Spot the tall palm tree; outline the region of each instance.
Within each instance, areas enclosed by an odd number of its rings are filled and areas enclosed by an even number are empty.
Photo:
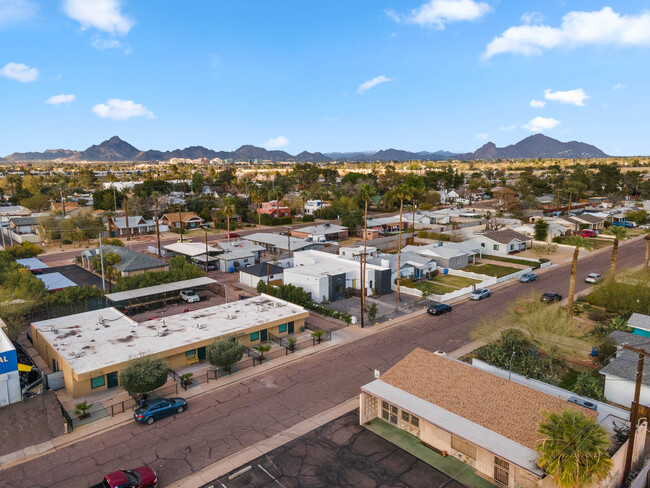
[[[623,227],[611,226],[608,232],[615,236],[612,252],[612,256],[610,272],[613,278],[615,275],[617,263],[619,240],[625,239],[627,235],[627,228]]]
[[[645,234],[645,253],[644,268],[647,272],[649,266],[650,256],[650,228],[648,228],[644,230]]]
[[[357,196],[360,200],[364,202],[364,233],[363,238],[364,246],[363,255],[359,257],[362,263],[361,270],[361,314],[362,328],[364,324],[365,298],[366,294],[365,277],[365,266],[367,246],[367,220],[368,204],[376,194],[376,188],[366,184],[361,184],[358,191]]]
[[[566,239],[566,244],[574,246],[574,250],[570,278],[570,283],[566,310],[571,317],[574,313],[573,305],[574,303],[575,286],[577,266],[579,251],[582,248],[588,250],[594,249],[594,242],[590,239],[578,236],[572,236]]]
[[[256,205],[258,216],[258,230],[261,230],[261,213],[259,210],[261,207],[262,202],[264,202],[265,198],[264,192],[260,188],[256,188],[251,190],[249,195],[251,199]]]
[[[400,201],[400,212],[398,242],[398,253],[397,276],[396,310],[398,308],[400,299],[400,288],[401,254],[402,219],[403,213],[403,205],[405,200],[408,201],[413,197],[413,189],[406,184],[402,183],[394,188],[391,193],[392,201]]]
[[[231,198],[227,198],[223,200],[222,209],[222,214],[226,215],[227,221],[227,240],[230,241],[230,218],[236,211],[235,201]]]
[[[612,467],[612,462],[608,453],[610,438],[606,430],[590,417],[579,411],[571,409],[567,409],[560,413],[548,412],[543,414],[545,418],[538,427],[538,433],[542,435],[544,439],[535,447],[540,455],[538,461],[539,466],[546,471],[560,488],[579,488],[607,478]]]

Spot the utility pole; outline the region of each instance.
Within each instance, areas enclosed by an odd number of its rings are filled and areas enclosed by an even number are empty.
[[[207,225],[208,224],[204,225],[205,237],[205,252],[206,268],[206,274],[209,270],[209,262],[208,243],[208,238]]]
[[[160,258],[161,254],[161,250],[160,239],[159,229],[158,208],[158,197],[155,197],[154,202],[155,207],[154,212],[156,229],[157,247],[158,255]]]
[[[634,399],[632,404],[632,408],[630,416],[630,431],[628,443],[623,478],[624,481],[628,478],[631,468],[634,449],[634,443],[636,435],[636,430],[638,419],[638,411],[644,364],[644,360],[645,356],[650,356],[650,353],[646,352],[645,348],[640,349],[632,347],[628,345],[623,345],[624,348],[638,354],[637,372],[636,377]]]
[[[102,288],[105,293],[105,281],[104,268],[103,255],[102,242],[101,231],[99,234],[100,255],[101,268],[102,278]]]
[[[0,233],[2,237],[2,246],[4,250],[5,244],[5,236],[4,232],[3,219],[2,215],[0,215]]]
[[[178,209],[179,227],[180,241],[182,244],[183,240],[183,236],[182,217],[181,207],[179,204]]]
[[[569,201],[567,214],[569,214],[571,213],[572,199],[572,193],[570,193],[569,197]]]
[[[117,215],[116,195],[116,189],[114,184],[113,182],[112,188],[113,186],[114,200],[114,210]]]
[[[124,196],[124,201],[125,217],[127,236],[127,241],[131,241],[131,234],[128,219],[128,197],[125,193]]]
[[[267,284],[266,288],[267,290],[267,294],[269,294],[270,286],[270,263],[267,263]]]
[[[364,265],[366,253],[365,248],[364,251],[359,253],[353,254],[353,257],[359,257],[360,267],[360,312],[361,328],[364,328],[365,302],[365,290],[366,292],[365,282]]]
[[[66,217],[65,210],[65,203],[64,198],[62,193],[62,189],[63,188],[59,187],[61,199],[62,207],[62,214],[64,219]]]

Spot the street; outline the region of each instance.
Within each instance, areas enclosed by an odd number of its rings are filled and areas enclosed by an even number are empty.
[[[83,487],[99,482],[105,473],[121,467],[128,468],[146,464],[155,469],[162,487],[180,479],[240,450],[317,414],[358,394],[360,386],[373,379],[373,370],[385,371],[416,347],[432,350],[452,351],[470,342],[470,331],[482,320],[503,313],[513,300],[532,291],[541,292],[552,291],[566,296],[568,292],[570,262],[541,274],[538,281],[528,284],[514,283],[494,291],[492,297],[478,302],[465,301],[454,305],[454,312],[438,317],[420,316],[408,323],[404,323],[251,378],[205,394],[190,401],[187,411],[181,415],[164,419],[151,426],[129,423],[2,472],[0,485],[10,487]],[[578,265],[576,292],[585,289],[584,276],[589,272],[607,273],[612,252],[604,251],[581,260]],[[644,240],[638,239],[619,248],[618,270],[641,264],[644,256]]]

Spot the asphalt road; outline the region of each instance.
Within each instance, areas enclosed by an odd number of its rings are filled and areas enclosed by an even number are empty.
[[[452,351],[472,341],[469,333],[481,320],[503,312],[513,300],[533,290],[537,292],[553,291],[567,296],[570,266],[566,264],[543,273],[538,281],[528,284],[517,283],[495,290],[491,298],[478,302],[462,302],[454,306],[453,312],[439,317],[421,316],[416,319],[257,376],[192,399],[186,412],[157,422],[151,426],[129,423],[97,436],[63,448],[55,452],[0,472],[0,485],[8,487],[83,487],[97,483],[104,474],[121,467],[135,467],[146,463],[158,472],[161,487],[178,480],[223,458],[315,415],[358,394],[360,386],[373,380],[374,369],[384,372],[416,347],[432,350]],[[585,289],[584,276],[591,272],[605,273],[609,268],[611,253],[603,252],[579,261],[576,291]],[[642,238],[621,247],[619,253],[619,269],[642,264],[644,256],[644,243]]]

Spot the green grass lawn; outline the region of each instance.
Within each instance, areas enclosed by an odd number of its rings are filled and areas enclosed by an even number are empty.
[[[491,264],[473,264],[475,265],[470,265],[462,269],[465,271],[492,276],[499,278],[522,270],[510,267]]]
[[[458,289],[427,281],[422,281],[414,283],[411,280],[403,279],[399,281],[401,285],[417,289],[423,291],[427,291],[431,294],[441,295],[452,292]]]
[[[540,267],[540,262],[528,261],[523,259],[511,258],[499,256],[492,256],[484,255],[485,259],[488,259],[502,262],[506,262],[523,265],[529,266],[535,269]]]
[[[451,275],[443,275],[441,274],[431,279],[431,281],[439,284],[451,286],[459,288],[464,288],[476,284],[480,283],[480,281],[473,279],[459,276]]]

